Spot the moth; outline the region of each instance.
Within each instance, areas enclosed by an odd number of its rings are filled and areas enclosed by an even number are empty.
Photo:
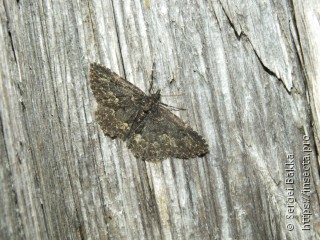
[[[136,158],[149,161],[159,161],[171,157],[185,159],[193,158],[204,155],[209,152],[208,145],[204,139],[196,132],[168,109],[160,101],[161,95],[159,90],[152,94],[148,95],[138,88],[106,67],[93,62],[90,66],[90,85],[94,96],[97,102],[97,108],[95,113],[96,119],[104,134],[112,138],[119,138],[126,142],[128,147],[133,153]]]

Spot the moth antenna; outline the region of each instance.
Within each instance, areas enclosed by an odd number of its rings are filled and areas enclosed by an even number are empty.
[[[173,97],[182,96],[186,95],[182,93],[180,94],[175,94],[167,95],[161,94],[161,96],[168,97]]]
[[[155,77],[155,75],[156,65],[154,61],[153,63],[151,73],[151,77],[150,86],[148,92],[149,90],[149,94],[151,94],[153,90],[153,85]]]
[[[169,108],[174,111],[178,111],[182,110],[183,111],[187,109],[181,108],[180,108],[169,105],[166,104],[161,102],[160,104]]]

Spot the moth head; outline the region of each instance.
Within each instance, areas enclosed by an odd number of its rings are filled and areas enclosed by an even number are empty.
[[[159,89],[155,92],[157,93],[151,94],[151,95],[154,100],[159,101],[161,96],[160,91],[160,89]]]

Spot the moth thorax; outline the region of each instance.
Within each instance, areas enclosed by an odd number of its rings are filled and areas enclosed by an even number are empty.
[[[152,94],[149,96],[144,96],[146,97],[142,100],[143,104],[142,103],[143,107],[143,111],[146,112],[150,111],[150,110],[155,107],[154,106],[158,104],[160,100],[160,90],[157,90],[157,92],[153,94]]]

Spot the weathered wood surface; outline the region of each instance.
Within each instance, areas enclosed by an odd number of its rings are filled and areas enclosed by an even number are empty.
[[[1,20],[0,29],[0,135],[0,239],[315,239],[320,238],[319,199],[319,101],[319,5],[317,1],[232,1],[137,1],[4,1],[0,5]],[[188,109],[176,113],[207,138],[210,146],[210,154],[203,158],[187,160],[169,159],[159,163],[137,161],[121,141],[109,139],[103,135],[94,118],[95,102],[88,82],[88,64],[95,61],[104,64],[144,90],[148,89],[153,70],[155,86],[162,89],[164,103]],[[302,166],[304,134],[310,137],[310,164]],[[310,206],[303,205],[303,185],[310,178]],[[302,217],[306,207],[310,208],[310,230],[303,230]],[[293,166],[286,164],[288,154],[294,154],[293,171],[286,170]],[[293,174],[294,184],[286,184],[287,174]],[[288,223],[295,227],[291,232]]]

